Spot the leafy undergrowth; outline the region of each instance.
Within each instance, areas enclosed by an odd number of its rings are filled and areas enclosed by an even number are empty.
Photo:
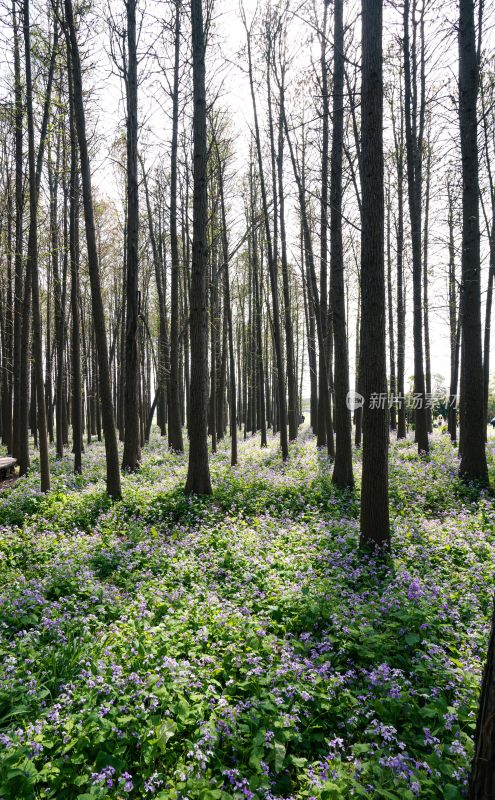
[[[141,473],[124,477],[123,501],[111,505],[104,493],[102,447],[94,444],[85,456],[85,476],[73,477],[69,458],[53,463],[55,489],[47,496],[39,495],[37,474],[18,481],[0,497],[0,645],[3,668],[0,678],[0,799],[49,798],[68,800],[143,798],[206,800],[293,798],[462,798],[470,761],[481,670],[488,636],[495,555],[495,517],[492,499],[462,486],[456,476],[456,453],[444,436],[436,439],[431,460],[418,459],[411,441],[391,446],[391,505],[393,521],[393,562],[386,567],[358,553],[358,498],[332,489],[331,470],[307,434],[292,447],[289,465],[282,465],[274,439],[263,452],[255,439],[240,444],[240,467],[230,470],[227,445],[212,459],[214,498],[190,498],[181,493],[187,457],[168,454],[157,436],[146,449]]]

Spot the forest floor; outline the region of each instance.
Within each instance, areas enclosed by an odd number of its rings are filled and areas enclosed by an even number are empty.
[[[52,462],[54,491],[42,497],[37,474],[20,479],[0,495],[0,799],[54,798],[64,800],[143,798],[206,800],[290,798],[462,798],[471,757],[481,670],[488,639],[495,559],[495,509],[493,500],[458,482],[456,453],[445,435],[436,434],[431,459],[418,459],[412,440],[392,445],[390,483],[394,561],[386,567],[358,552],[358,497],[333,490],[329,465],[305,431],[283,466],[275,439],[261,452],[258,437],[241,443],[237,469],[229,467],[228,441],[212,459],[213,498],[199,499],[182,495],[187,457],[169,454],[157,434],[145,449],[141,472],[123,478],[123,500],[112,505],[104,493],[104,456],[101,444],[91,445],[84,457],[84,476],[71,475],[72,457]],[[493,485],[495,438],[488,446]]]

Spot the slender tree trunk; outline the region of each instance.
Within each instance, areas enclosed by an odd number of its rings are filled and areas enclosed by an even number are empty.
[[[394,129],[396,168],[397,166],[397,223],[396,236],[397,258],[397,418],[397,440],[406,438],[405,378],[405,347],[406,313],[404,278],[404,268],[403,264],[404,258],[404,119],[401,93],[399,116],[399,130]]]
[[[12,452],[15,458],[20,459],[21,449],[21,406],[22,396],[27,394],[28,389],[27,385],[22,386],[21,379],[21,359],[22,318],[23,268],[23,209],[24,205],[23,186],[23,106],[20,61],[18,21],[16,7],[16,0],[12,0],[13,37],[14,41],[14,97],[15,119],[15,240],[14,277],[14,323],[13,346],[13,418],[12,423],[13,431]]]
[[[285,204],[283,174],[284,148],[284,139],[283,126],[285,87],[283,79],[280,86],[279,101],[279,119],[277,165],[280,226],[281,264],[283,286],[287,373],[289,441],[297,439],[299,422],[297,378],[295,368],[294,345],[294,338],[289,280],[289,269],[287,253],[287,243],[285,217]]]
[[[185,489],[186,493],[208,494],[212,492],[209,468],[208,449],[208,313],[207,265],[208,261],[207,226],[208,208],[207,185],[207,129],[205,67],[205,55],[206,43],[203,22],[202,0],[191,0],[193,92],[193,149],[194,171],[192,269],[190,299],[190,324],[191,370],[188,428],[189,434],[189,453],[188,472]]]
[[[73,17],[72,0],[64,0],[66,27],[71,56],[74,97],[74,113],[79,147],[80,167],[86,234],[88,265],[91,287],[92,308],[99,368],[99,383],[102,408],[102,421],[105,441],[107,476],[107,492],[114,498],[120,498],[121,492],[118,447],[114,421],[111,384],[104,313],[101,289],[92,195],[90,166],[87,141],[80,58]]]
[[[26,270],[31,276],[32,305],[33,313],[33,349],[37,399],[37,424],[39,437],[41,492],[50,490],[50,477],[43,366],[43,344],[39,290],[37,221],[38,196],[44,145],[46,137],[47,124],[55,59],[54,54],[57,48],[58,28],[56,22],[51,62],[49,68],[45,104],[45,114],[46,124],[41,133],[38,154],[38,163],[36,163],[34,132],[33,93],[31,62],[30,24],[29,15],[29,0],[24,0],[23,11],[23,20],[26,74],[26,104],[28,144],[29,196],[29,232]]]
[[[462,329],[461,361],[460,424],[461,475],[466,481],[475,480],[488,484],[488,475],[485,448],[485,433],[486,421],[484,416],[483,379],[481,328],[480,276],[479,182],[478,177],[477,104],[479,68],[476,50],[473,0],[459,0],[459,113],[462,167],[463,203],[461,311]]]
[[[490,366],[491,317],[492,316],[493,294],[493,289],[495,270],[495,213],[492,213],[492,225],[490,235],[490,256],[488,282],[486,300],[484,337],[483,360],[484,396],[484,409],[485,433],[487,429],[488,415],[489,382]]]
[[[403,43],[404,59],[405,117],[408,189],[411,229],[413,286],[413,328],[414,350],[414,386],[417,403],[415,411],[415,433],[419,453],[425,453],[429,451],[423,351],[423,329],[422,288],[423,278],[421,236],[422,172],[422,156],[425,96],[422,89],[418,124],[416,107],[417,101],[412,100],[417,94],[416,85],[417,79],[416,70],[411,70],[411,51],[409,31],[410,15],[410,1],[404,0],[404,32]],[[412,57],[415,65],[417,60],[415,49],[415,36]]]
[[[321,302],[319,297],[310,227],[306,206],[305,188],[302,177],[298,168],[293,146],[289,134],[287,120],[284,114],[284,128],[290,154],[293,171],[298,190],[299,207],[302,223],[305,257],[310,285],[311,296],[316,310],[315,319],[319,351],[325,351],[324,325]],[[326,359],[320,362],[320,367],[326,375],[320,386],[324,397],[323,411],[327,418],[325,430],[332,430],[329,384]],[[332,455],[329,445],[333,443],[333,433],[330,438],[326,437],[328,454]],[[318,417],[321,411],[318,407]]]
[[[255,90],[254,85],[251,45],[251,35],[245,23],[247,38],[248,67],[251,97],[253,109],[255,141],[257,153],[258,167],[265,230],[266,250],[272,301],[272,321],[275,357],[275,364],[277,372],[277,390],[279,417],[280,442],[283,460],[288,460],[287,409],[285,387],[285,374],[280,319],[277,267],[270,223],[267,193],[265,179]]]
[[[64,379],[63,371],[64,359],[64,306],[62,296],[62,284],[60,272],[60,259],[58,239],[58,225],[57,192],[58,187],[57,170],[49,169],[50,199],[51,255],[53,276],[55,325],[56,359],[56,383],[55,392],[56,414],[56,452],[57,458],[63,458],[63,407]]]
[[[324,2],[324,10],[323,27],[320,38],[320,60],[322,104],[322,140],[321,175],[320,220],[320,276],[319,305],[322,331],[323,347],[319,346],[319,375],[318,426],[317,447],[323,447],[326,443],[330,457],[334,457],[333,432],[331,409],[331,399],[329,381],[329,337],[328,296],[328,170],[329,154],[329,101],[327,56],[326,49],[328,31],[327,30],[328,4]],[[325,396],[327,390],[329,394],[327,407]],[[323,385],[324,377],[327,381],[327,388]]]
[[[224,173],[217,146],[218,177],[219,185],[222,232],[222,246],[224,289],[224,301],[228,332],[229,364],[229,398],[230,420],[231,450],[231,465],[236,466],[238,459],[237,434],[237,423],[236,372],[232,314],[229,269],[229,259],[225,202],[224,191]]]
[[[431,355],[429,325],[429,308],[428,289],[429,285],[428,264],[429,228],[430,221],[429,217],[430,197],[431,167],[431,147],[428,135],[427,144],[427,148],[425,186],[424,215],[423,246],[423,305],[425,356],[425,382],[427,402],[427,428],[429,433],[433,433],[431,396],[432,389],[431,366]]]
[[[168,383],[168,442],[171,449],[179,452],[183,452],[183,444],[179,394],[179,255],[177,221],[177,162],[178,140],[179,102],[179,66],[180,44],[180,0],[175,0],[175,50],[173,92],[171,159],[170,186],[170,252],[171,256],[170,343],[170,371]]]
[[[77,167],[77,153],[72,76],[69,67],[68,74],[70,123],[70,180],[69,233],[71,293],[72,335],[71,341],[72,373],[72,422],[73,438],[74,472],[77,474],[82,472],[83,433],[82,428],[82,388],[81,361],[80,326],[79,254],[79,187]],[[68,64],[71,55],[68,51]]]
[[[124,413],[125,417],[125,429],[122,468],[129,471],[138,470],[141,457],[140,436],[138,327],[140,298],[139,293],[139,202],[138,179],[138,149],[137,145],[138,129],[137,109],[138,101],[136,23],[136,12],[137,0],[126,0],[127,24],[127,54],[126,77],[127,119],[127,195],[126,312],[125,369]]]
[[[5,326],[4,349],[2,361],[2,441],[7,447],[8,452],[12,454],[12,379],[13,357],[13,337],[14,311],[12,289],[12,236],[13,202],[10,174],[7,181],[7,282],[5,299],[6,307],[4,319]]]
[[[388,452],[387,407],[381,401],[387,399],[385,323],[384,236],[383,119],[382,0],[362,0],[362,224],[361,247],[361,338],[360,373],[364,399],[363,416],[363,456],[361,498],[361,545],[390,547],[388,493]],[[378,398],[378,403],[373,403],[373,398]]]
[[[390,188],[389,186],[387,196],[387,221],[386,225],[387,235],[387,283],[389,348],[390,378],[390,430],[395,431],[397,427],[396,412],[396,376],[395,353],[394,328],[393,300],[392,277],[391,229],[391,209]]]
[[[335,398],[335,431],[336,437],[334,469],[332,479],[339,488],[351,488],[354,483],[352,467],[352,432],[350,411],[347,404],[349,389],[349,370],[346,325],[344,270],[344,257],[342,235],[342,171],[344,124],[344,49],[343,0],[334,0],[334,41],[333,45],[334,59],[333,92],[333,128],[331,157],[330,232],[331,299],[335,352],[334,384]]]
[[[447,183],[448,209],[449,245],[449,262],[448,285],[449,307],[450,349],[450,384],[448,414],[448,431],[452,441],[455,442],[457,438],[457,399],[459,364],[460,337],[461,333],[460,318],[457,306],[457,288],[455,258],[454,219],[454,209],[451,185]]]
[[[488,646],[487,660],[484,668],[475,737],[475,751],[473,759],[469,784],[468,796],[469,800],[488,800],[495,796],[495,601],[492,614],[491,631]],[[464,0],[460,0],[461,7]]]

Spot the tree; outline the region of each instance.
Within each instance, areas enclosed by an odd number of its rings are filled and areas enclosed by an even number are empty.
[[[331,318],[328,312],[328,173],[329,151],[329,98],[327,52],[327,37],[328,2],[324,2],[323,26],[318,32],[320,43],[320,59],[322,112],[321,192],[320,197],[320,288],[319,299],[323,346],[319,345],[319,361],[318,434],[318,446],[322,447],[326,444],[330,458],[334,456],[333,421],[332,422],[330,381],[333,344],[333,334]],[[329,395],[327,401],[325,394]]]
[[[461,354],[460,419],[460,449],[461,453],[460,474],[467,481],[476,480],[484,484],[488,484],[488,475],[485,448],[485,421],[483,391],[483,373],[481,331],[479,201],[477,102],[479,77],[479,65],[476,47],[473,0],[459,0],[459,116],[463,188],[462,203],[461,316],[462,331]]]
[[[12,454],[19,459],[21,450],[20,435],[20,410],[22,394],[26,392],[26,387],[21,387],[21,353],[22,313],[21,304],[23,277],[23,208],[24,204],[23,183],[23,106],[20,61],[18,19],[16,9],[16,0],[12,0],[12,19],[14,50],[14,92],[15,156],[15,247],[14,270],[14,323],[13,346],[13,407],[12,430]]]
[[[126,317],[125,356],[124,445],[122,464],[123,469],[131,471],[138,469],[141,456],[139,418],[139,362],[137,337],[138,333],[139,307],[139,202],[138,179],[138,120],[137,116],[138,96],[136,26],[136,12],[137,0],[126,0],[127,32],[127,58],[125,70],[125,77],[127,108],[127,167],[126,176],[127,180],[126,259]]]
[[[361,247],[361,323],[360,378],[364,397],[363,418],[363,456],[361,498],[361,545],[390,547],[388,492],[388,439],[386,403],[379,400],[387,398],[385,324],[384,229],[383,92],[382,20],[383,12],[382,0],[362,0],[362,133],[362,224]],[[373,404],[373,398],[378,398],[378,404]]]
[[[248,72],[254,120],[254,135],[256,148],[259,180],[260,186],[265,229],[266,251],[271,292],[272,308],[272,324],[275,355],[275,362],[277,373],[277,392],[281,451],[283,460],[288,460],[287,413],[287,408],[285,386],[285,373],[280,318],[278,286],[278,273],[276,255],[270,222],[267,191],[264,170],[260,130],[254,81],[252,51],[252,34],[247,24],[243,9],[241,9],[242,17],[246,33],[248,64]]]
[[[191,0],[192,63],[193,79],[193,231],[190,299],[190,323],[191,369],[188,428],[189,438],[188,471],[185,488],[186,493],[207,494],[212,493],[208,455],[208,310],[207,272],[208,256],[207,233],[208,209],[207,184],[208,178],[207,169],[208,163],[205,63],[206,41],[203,20],[202,0]]]
[[[492,616],[491,631],[488,646],[487,660],[484,669],[475,735],[475,747],[469,783],[468,800],[488,800],[495,795],[495,601]],[[463,0],[459,0],[461,6]]]
[[[421,11],[421,38],[419,108],[418,110],[417,64],[416,3],[413,4],[413,17],[414,35],[411,49],[410,36],[410,1],[404,0],[404,32],[403,43],[404,65],[404,96],[406,157],[408,195],[411,227],[411,240],[413,271],[413,328],[414,350],[414,390],[418,403],[415,413],[415,434],[419,453],[425,453],[429,451],[423,347],[423,322],[422,285],[423,277],[421,236],[422,179],[425,109],[426,103],[424,73],[425,67],[424,44],[424,2]]]
[[[117,500],[121,494],[118,446],[115,428],[105,320],[101,290],[91,180],[91,176],[86,129],[86,123],[83,99],[82,74],[79,51],[74,22],[72,0],[64,0],[66,35],[71,61],[74,98],[74,114],[79,150],[79,155],[89,274],[90,278],[93,319],[98,360],[98,370],[102,420],[105,443],[107,476],[106,481],[108,494]]]
[[[352,436],[350,411],[347,405],[349,385],[348,349],[347,344],[344,275],[344,257],[342,237],[342,175],[344,116],[344,47],[343,0],[334,0],[334,41],[333,46],[334,58],[333,93],[333,129],[331,155],[330,229],[331,300],[335,353],[334,378],[335,402],[334,424],[336,437],[334,470],[332,480],[339,488],[351,488],[354,482],[352,468]]]
[[[44,148],[47,132],[51,92],[58,39],[58,24],[55,20],[54,37],[48,75],[41,132],[37,156],[35,150],[33,101],[29,7],[29,0],[24,0],[23,9],[23,23],[26,77],[26,109],[28,140],[29,210],[29,229],[27,253],[23,324],[23,350],[21,360],[21,377],[27,375],[28,369],[26,361],[29,351],[29,294],[32,293],[34,374],[36,382],[37,420],[40,454],[41,489],[44,493],[50,489],[50,477],[44,379],[43,372],[43,345],[38,266],[38,199]],[[21,404],[21,470],[25,472],[29,463],[27,433],[27,397]]]
[[[81,360],[80,323],[80,292],[79,269],[79,195],[80,191],[77,166],[77,146],[74,113],[74,104],[72,78],[70,67],[70,52],[67,50],[68,62],[69,113],[70,147],[70,206],[69,235],[71,290],[72,334],[71,338],[72,352],[72,416],[73,438],[74,470],[76,474],[82,472],[83,431],[82,418],[82,383]]]
[[[179,78],[180,32],[181,13],[180,0],[175,0],[174,72],[172,100],[173,104],[170,177],[170,248],[171,252],[170,349],[170,371],[168,385],[168,413],[169,417],[168,442],[171,449],[179,452],[183,452],[182,426],[180,415],[179,387],[179,244],[177,222],[177,166],[178,144],[179,102]]]

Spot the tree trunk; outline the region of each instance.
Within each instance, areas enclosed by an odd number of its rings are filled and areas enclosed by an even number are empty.
[[[21,385],[21,357],[23,270],[23,209],[24,205],[23,186],[23,111],[22,84],[20,66],[19,38],[18,23],[16,9],[16,0],[12,0],[13,37],[14,41],[14,97],[15,119],[15,247],[14,270],[14,323],[13,346],[13,415],[12,426],[13,430],[12,451],[13,456],[20,460],[21,446],[21,399],[28,391],[27,385]]]
[[[68,74],[70,123],[70,175],[69,238],[70,260],[71,292],[72,335],[71,339],[72,375],[72,422],[73,438],[74,472],[77,474],[82,472],[82,456],[83,444],[82,421],[82,386],[81,363],[80,324],[79,254],[79,184],[77,170],[77,154],[72,77],[69,67]],[[68,66],[70,55],[68,51]]]
[[[332,480],[339,488],[352,488],[354,481],[352,467],[352,432],[350,411],[348,407],[349,379],[348,349],[347,342],[344,273],[344,257],[342,235],[342,174],[344,119],[344,49],[343,0],[334,0],[334,27],[333,124],[331,158],[330,225],[331,302],[335,351],[334,383],[335,399],[334,423],[336,436],[335,449],[335,461]]]
[[[479,390],[483,385],[482,345],[481,340],[479,193],[477,126],[477,104],[479,68],[476,50],[473,0],[459,0],[459,114],[462,166],[463,204],[461,313],[462,327],[460,414],[460,445],[461,455],[460,474],[466,481],[475,480],[488,484],[488,475],[485,448],[485,430],[484,403],[483,392]]]
[[[397,407],[396,388],[395,344],[394,337],[393,291],[392,286],[392,264],[391,241],[391,209],[390,188],[389,186],[387,196],[387,221],[386,225],[387,235],[387,265],[388,321],[389,343],[390,383],[390,430],[395,431],[397,427],[396,411]]]
[[[50,490],[50,478],[48,444],[43,367],[43,345],[39,289],[37,219],[38,199],[43,153],[47,130],[49,108],[58,37],[58,26],[56,22],[52,54],[50,62],[46,92],[44,114],[37,159],[35,152],[32,75],[31,68],[31,54],[29,8],[29,0],[24,0],[23,11],[24,17],[23,22],[25,53],[26,110],[27,114],[29,186],[29,231],[26,270],[31,276],[31,282],[33,317],[33,349],[37,399],[37,423],[39,438],[40,460],[41,492]]]
[[[403,264],[404,256],[404,118],[401,92],[400,97],[399,120],[399,130],[394,129],[395,154],[397,173],[397,225],[396,236],[397,258],[397,418],[397,440],[406,438],[405,378],[405,336],[406,310],[404,280],[404,268]]]
[[[384,227],[383,141],[382,4],[382,0],[362,0],[362,223],[361,246],[361,337],[360,378],[364,397],[363,418],[363,454],[361,500],[361,545],[390,547],[388,494],[388,454],[386,356],[385,329]],[[378,404],[373,404],[373,398],[378,398]]]
[[[279,418],[280,442],[283,460],[288,460],[287,409],[285,387],[285,373],[280,320],[277,267],[270,225],[268,202],[262,155],[262,151],[253,74],[251,43],[251,35],[245,23],[247,38],[248,69],[254,120],[255,143],[257,152],[258,168],[265,230],[266,250],[272,302],[272,322],[275,357],[275,364],[277,372],[277,390]]]
[[[191,0],[193,95],[193,150],[194,172],[193,211],[193,230],[190,301],[190,325],[191,371],[188,427],[189,435],[189,452],[188,471],[185,489],[186,493],[211,494],[212,490],[209,470],[208,447],[208,315],[207,263],[208,255],[207,230],[208,206],[207,189],[207,127],[205,73],[205,54],[206,44],[203,22],[202,0]]]
[[[168,442],[171,449],[179,452],[183,452],[183,444],[179,392],[179,256],[177,222],[177,162],[178,140],[179,102],[179,66],[180,44],[180,0],[175,0],[175,43],[172,124],[170,189],[170,251],[171,255],[170,344],[170,371],[168,383]]]
[[[120,498],[121,492],[118,448],[114,420],[110,374],[104,312],[101,289],[92,195],[90,166],[86,133],[86,125],[83,98],[81,64],[73,17],[72,0],[64,0],[66,27],[71,56],[74,96],[74,113],[79,146],[80,167],[86,234],[88,265],[90,279],[93,317],[98,357],[100,394],[102,405],[102,421],[105,440],[107,478],[107,491],[112,498]]]
[[[283,166],[284,156],[283,149],[284,139],[283,126],[285,87],[283,79],[280,86],[279,103],[280,107],[279,114],[278,146],[277,157],[278,188],[280,223],[281,264],[283,286],[287,373],[289,441],[297,439],[299,423],[297,377],[295,369],[294,338],[289,280],[289,270],[287,252],[287,243],[285,219],[285,204],[283,174]]]
[[[484,669],[475,736],[475,748],[469,783],[468,800],[489,800],[495,796],[495,603],[494,601],[492,616],[491,631],[488,646],[487,660]],[[460,0],[461,8],[464,3],[472,6],[472,0]],[[461,37],[463,32],[461,27]]]
[[[138,330],[139,310],[139,209],[137,137],[138,133],[137,104],[137,54],[136,31],[136,12],[137,0],[126,0],[127,22],[127,57],[126,74],[127,122],[127,199],[126,328],[125,353],[125,393],[124,406],[125,429],[122,468],[129,471],[138,470],[141,457],[140,436]]]
[[[404,62],[404,84],[407,178],[411,228],[413,286],[413,329],[414,351],[414,387],[417,403],[415,411],[415,435],[419,453],[425,453],[429,451],[423,351],[423,332],[422,287],[423,278],[421,236],[422,172],[422,157],[425,99],[423,87],[421,92],[419,122],[416,118],[416,108],[417,102],[413,102],[413,94],[417,96],[416,51],[416,39],[414,35],[413,54],[414,68],[411,72],[411,52],[409,31],[410,5],[409,0],[404,1],[404,35],[403,40]],[[422,69],[424,69],[424,59],[422,55]]]

